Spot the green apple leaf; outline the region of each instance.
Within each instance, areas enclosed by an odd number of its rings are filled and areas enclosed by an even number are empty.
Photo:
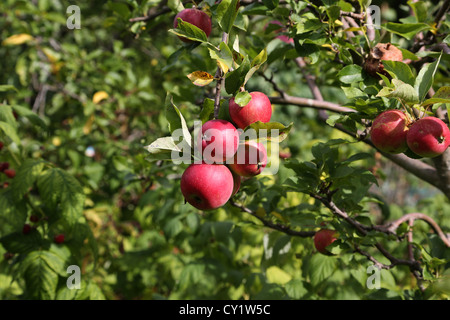
[[[358,65],[353,64],[351,65],[346,66],[341,70],[339,71],[338,76],[339,80],[344,83],[349,84],[351,84],[355,82],[361,81],[365,78],[362,72],[362,68]]]
[[[432,28],[427,24],[425,23],[399,23],[387,22],[389,23],[382,24],[381,27],[386,30],[390,32],[394,33],[406,38],[406,39],[410,40],[418,33],[422,31],[429,30]]]
[[[443,103],[450,104],[450,86],[446,86],[439,88],[437,92],[434,94],[432,98],[425,100],[422,104],[422,106],[425,106],[434,104],[439,103]]]
[[[223,32],[230,33],[237,15],[239,3],[239,0],[222,0],[219,5],[217,9],[216,16],[219,26]]]
[[[277,122],[269,122],[265,123],[258,121],[250,125],[243,131],[245,132],[249,129],[253,129],[256,134],[257,139],[260,141],[266,140],[271,141],[281,142],[286,139],[289,133],[293,126],[293,123],[291,123],[287,126]]]
[[[438,59],[432,63],[426,64],[420,71],[416,79],[414,86],[418,94],[419,100],[420,102],[424,101],[425,97],[432,86],[434,80],[434,76],[438,68],[442,54],[442,52]]]
[[[414,86],[415,81],[415,77],[412,72],[409,66],[406,64],[402,62],[398,61],[383,61],[383,65],[385,70],[394,78],[398,79],[412,86]]]
[[[240,107],[244,107],[245,106],[250,102],[252,98],[250,94],[246,91],[242,91],[244,92],[239,92],[235,97],[234,102],[240,106]]]

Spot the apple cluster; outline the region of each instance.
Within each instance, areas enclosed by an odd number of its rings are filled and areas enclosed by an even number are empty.
[[[380,151],[394,154],[403,153],[412,158],[420,158],[424,157],[431,158],[441,155],[450,145],[450,131],[447,125],[441,120],[435,117],[430,116],[411,121],[405,113],[399,110],[394,109],[385,111],[378,115],[373,122],[371,129],[371,138],[373,143]]]
[[[272,114],[272,107],[270,101],[266,95],[260,92],[250,92],[251,98],[249,103],[242,107],[235,102],[233,97],[229,102],[229,113],[232,122],[220,119],[209,120],[203,124],[197,138],[197,147],[202,156],[202,163],[192,163],[183,173],[180,187],[185,200],[194,207],[201,210],[212,210],[220,207],[227,203],[232,196],[237,193],[240,187],[242,177],[253,177],[260,174],[267,165],[267,152],[263,144],[254,140],[240,141],[240,135],[249,125],[258,121],[269,122]]]

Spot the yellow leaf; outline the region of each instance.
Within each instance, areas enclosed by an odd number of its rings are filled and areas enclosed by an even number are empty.
[[[24,43],[28,42],[34,39],[31,35],[22,33],[24,34],[19,34],[13,35],[3,40],[2,45],[20,45]]]
[[[219,67],[220,67],[224,74],[226,74],[229,70],[228,66],[226,64],[219,60],[217,60],[217,63]]]
[[[101,101],[108,98],[109,96],[107,92],[103,91],[99,91],[95,93],[92,100],[94,104],[98,104]]]
[[[337,18],[337,21],[336,19],[334,23],[339,26],[342,26],[344,24],[339,20]]]
[[[280,220],[284,222],[288,222],[287,221],[282,215],[275,211],[272,211],[271,214]]]
[[[213,81],[214,79],[214,77],[210,74],[206,72],[202,71],[196,71],[186,76],[192,81],[192,83],[195,85],[199,86],[203,86],[207,85]]]
[[[292,276],[288,274],[288,273],[276,266],[271,266],[266,270],[266,274],[268,282],[270,283],[274,283],[278,284],[283,285],[290,281],[292,278]]]
[[[266,214],[266,212],[264,208],[262,207],[258,207],[255,213],[256,213],[256,215],[262,218],[264,218]]]

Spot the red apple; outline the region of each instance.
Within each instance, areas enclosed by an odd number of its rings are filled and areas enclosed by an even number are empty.
[[[441,120],[432,116],[420,119],[412,124],[407,135],[407,143],[412,152],[423,157],[435,157],[443,153],[450,145],[450,131],[447,125]]]
[[[24,233],[25,235],[30,233],[32,229],[30,225],[29,224],[25,224],[23,227],[22,231],[23,235]]]
[[[407,119],[405,114],[399,110],[390,110],[382,112],[373,122],[371,130],[371,136],[373,144],[381,151],[388,153],[401,153],[406,151],[408,147],[406,142],[406,138],[408,130],[407,123]]]
[[[197,143],[202,153],[203,159],[206,163],[222,163],[227,159],[233,157],[238,148],[239,142],[239,133],[235,127],[230,122],[223,120],[210,120],[203,125],[199,133]]]
[[[330,252],[325,248],[328,246],[336,240],[337,240],[336,236],[337,236],[336,230],[322,229],[315,234],[314,239],[314,243],[315,247],[318,251],[319,252],[326,255],[330,255]]]
[[[2,141],[0,141],[0,151],[3,149],[4,145]]]
[[[238,150],[230,163],[227,162],[231,170],[235,173],[241,176],[250,177],[255,176],[259,174],[263,171],[267,164],[267,152],[263,144],[250,140],[252,141],[247,141],[239,146]]]
[[[229,113],[232,120],[237,126],[239,128],[244,129],[251,124],[258,121],[265,122],[269,122],[271,118],[272,112],[272,107],[269,99],[264,93],[258,92],[251,92],[251,99],[249,103],[243,107],[234,102],[234,98],[231,98],[229,104]]]
[[[9,163],[7,162],[3,162],[1,163],[0,164],[0,172],[5,172],[3,171],[9,168]]]
[[[225,165],[219,164],[205,164],[207,163],[197,164],[193,163],[184,172],[181,178],[181,191],[186,201],[197,209],[204,210],[212,210],[221,207],[228,201],[232,194],[234,187],[234,183],[232,173]]]
[[[180,18],[184,21],[194,25],[205,32],[207,37],[211,34],[212,26],[211,19],[208,14],[200,10],[192,8],[188,8],[190,9],[185,9],[179,12],[175,17],[173,23],[174,28],[177,28],[178,24],[178,18]],[[189,43],[193,41],[183,37],[178,37],[184,42]]]
[[[15,170],[13,169],[7,169],[3,171],[6,176],[10,178],[14,178],[16,174]]]
[[[59,235],[55,235],[54,238],[54,242],[58,244],[60,244],[64,242],[65,238],[64,234],[57,234]]]

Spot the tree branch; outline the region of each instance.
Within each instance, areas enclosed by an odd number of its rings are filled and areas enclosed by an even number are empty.
[[[215,76],[217,82],[216,83],[216,88],[214,102],[214,119],[217,119],[219,114],[221,95],[221,90],[224,79],[223,76],[223,72],[219,65],[217,69]],[[222,35],[222,42],[228,43],[228,33],[224,32]]]
[[[289,105],[296,105],[302,107],[310,107],[320,109],[327,110],[340,113],[341,112],[357,112],[353,109],[347,108],[331,102],[305,98],[291,96],[286,94],[285,97],[269,97],[272,104]]]
[[[228,202],[233,206],[238,208],[242,211],[248,213],[263,223],[263,225],[267,227],[284,233],[292,236],[303,237],[312,237],[316,234],[315,233],[314,231],[296,231],[289,228],[288,226],[276,223],[274,223],[259,216],[256,213],[242,205],[238,204],[232,200]]]

